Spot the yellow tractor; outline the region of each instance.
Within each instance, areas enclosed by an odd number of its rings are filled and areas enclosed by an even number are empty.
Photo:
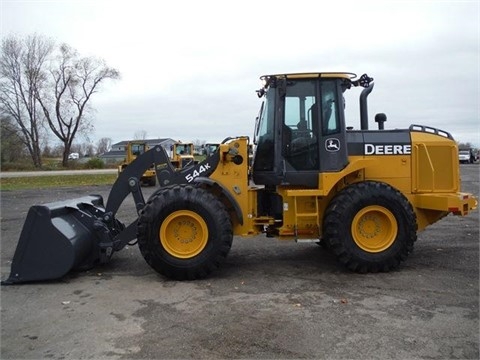
[[[171,145],[171,158],[170,160],[175,169],[181,169],[186,167],[197,163],[194,156],[194,143],[183,143],[179,141]]]
[[[149,150],[149,148],[146,142],[141,140],[136,140],[127,142],[126,149],[126,156],[124,160],[118,167],[118,175],[120,175],[128,165],[132,162],[139,156]],[[140,182],[147,185],[152,186],[156,186],[156,177],[155,164],[152,164],[143,174],[140,178]]]
[[[253,164],[249,166],[250,139],[245,136],[227,137],[214,153],[198,164],[176,171],[162,147],[158,146],[141,155],[124,170],[112,188],[105,207],[101,196],[88,196],[68,201],[33,206],[28,215],[16,250],[7,284],[59,278],[72,269],[85,269],[108,261],[114,252],[136,239],[141,253],[150,267],[166,277],[179,280],[204,278],[219,268],[229,252],[234,236],[263,235],[287,240],[321,242],[336,255],[338,262],[353,271],[361,273],[396,270],[412,251],[418,232],[449,214],[466,215],[478,206],[477,200],[470,194],[461,192],[457,145],[450,133],[432,127],[412,125],[405,129],[384,130],[385,114],[376,114],[378,129],[370,130],[367,115],[367,97],[373,88],[373,79],[365,74],[358,78],[351,73],[300,73],[262,76],[263,86],[256,92],[263,101],[255,124]],[[360,130],[346,128],[344,93],[354,86],[365,87],[360,96]],[[153,163],[166,165],[156,173],[159,187],[146,202],[139,186],[140,175]],[[120,205],[131,192],[139,217],[126,227],[115,217]]]

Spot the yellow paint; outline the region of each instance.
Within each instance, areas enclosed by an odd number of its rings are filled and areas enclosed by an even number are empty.
[[[371,253],[376,253],[381,252],[387,249],[392,245],[396,238],[398,225],[395,216],[386,208],[379,206],[368,206],[359,211],[355,216],[351,225],[351,232],[353,239],[358,246],[365,251]]]
[[[411,131],[412,154],[390,155],[350,156],[348,165],[339,172],[319,173],[319,187],[311,189],[289,186],[277,186],[276,191],[283,200],[283,222],[277,228],[279,238],[318,238],[322,236],[322,224],[325,211],[334,195],[345,187],[357,182],[368,181],[376,181],[385,183],[400,191],[410,202],[416,214],[419,231],[450,213],[465,215],[479,205],[473,196],[461,193],[457,149],[454,141],[446,137],[423,132]],[[210,178],[225,188],[239,205],[243,218],[243,224],[239,223],[233,211],[231,213],[234,235],[246,236],[261,233],[265,227],[276,224],[274,218],[257,214],[257,193],[262,187],[249,184],[248,175],[249,168],[248,153],[249,145],[247,137],[240,137],[220,145],[220,162]],[[355,232],[359,245],[366,251],[374,252],[380,249],[388,247],[396,224],[388,210],[369,210],[369,216],[375,214],[379,222],[387,229],[379,232],[373,245],[366,240],[359,229]],[[243,161],[239,164],[234,164],[234,158],[238,163],[239,156]],[[231,206],[226,201],[226,208],[231,210]]]
[[[146,142],[142,140],[136,140],[127,142],[126,147],[126,156],[123,162],[118,167],[118,176],[120,176],[120,173],[124,170],[126,166],[132,162],[140,155],[149,150],[149,148]],[[149,182],[154,184],[156,179],[156,171],[154,168],[153,163],[150,168],[145,171],[140,180],[143,182]],[[142,149],[139,153],[135,153],[133,149],[135,146]]]
[[[208,228],[203,218],[198,214],[192,211],[186,210],[180,210],[172,213],[163,221],[159,231],[159,239],[164,249],[175,258],[188,259],[200,254],[207,244],[209,235]]]

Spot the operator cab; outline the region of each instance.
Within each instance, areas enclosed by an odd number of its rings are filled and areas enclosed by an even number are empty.
[[[144,143],[143,142],[139,143],[132,142],[131,145],[131,154],[136,157],[137,156],[139,156],[147,151],[148,149],[147,145]]]
[[[348,163],[344,110],[343,92],[357,83],[351,80],[357,75],[349,73],[314,73],[312,74],[290,74],[261,76],[265,86],[257,92],[259,96],[264,98],[256,125],[254,141],[256,148],[253,164],[253,180],[257,185],[297,185],[311,187],[318,187],[319,172],[336,172],[344,168]]]

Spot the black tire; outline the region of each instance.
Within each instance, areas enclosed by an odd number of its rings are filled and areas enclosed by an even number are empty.
[[[410,203],[402,193],[387,184],[375,182],[364,182],[351,185],[343,190],[333,198],[327,209],[323,224],[324,237],[337,259],[350,270],[362,273],[370,272],[387,271],[395,269],[404,261],[413,250],[414,243],[417,237],[417,229],[416,216]]]
[[[325,250],[330,251],[329,245],[325,239],[321,238],[319,242],[316,243],[321,247],[321,248]]]
[[[215,196],[203,189],[190,186],[176,186],[155,193],[149,200],[140,215],[137,226],[137,237],[140,250],[147,263],[155,270],[166,277],[177,280],[190,280],[204,278],[219,267],[227,255],[231,247],[233,236],[231,221],[229,215],[224,206]]]

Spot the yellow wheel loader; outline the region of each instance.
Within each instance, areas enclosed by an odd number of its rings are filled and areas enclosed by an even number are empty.
[[[263,101],[255,124],[253,160],[249,166],[250,139],[245,136],[226,138],[215,152],[198,164],[178,170],[172,166],[163,148],[158,146],[141,155],[122,172],[112,188],[105,207],[101,197],[94,195],[68,201],[33,206],[28,213],[13,260],[10,277],[4,282],[9,284],[59,278],[72,270],[86,269],[108,261],[114,253],[136,238],[141,253],[151,267],[168,278],[183,280],[204,278],[219,268],[229,252],[234,236],[251,236],[260,234],[281,239],[322,242],[337,256],[339,262],[349,269],[359,273],[385,271],[398,268],[412,251],[418,232],[449,214],[464,215],[477,208],[477,201],[472,195],[461,192],[457,145],[449,133],[432,127],[413,125],[406,129],[384,130],[385,114],[375,115],[378,128],[370,131],[367,114],[367,97],[373,88],[373,79],[364,74],[359,78],[349,73],[303,73],[262,76],[263,86],[256,92]],[[365,87],[360,96],[360,130],[346,128],[343,93],[356,86]],[[162,165],[156,174],[159,187],[146,202],[139,185],[141,175],[153,163]],[[126,227],[115,214],[129,193],[134,197],[138,218]]]
[[[125,159],[118,167],[118,175],[120,175],[128,165],[132,162],[140,155],[146,152],[149,148],[146,142],[141,140],[136,140],[127,142],[126,149],[126,155]],[[147,185],[152,186],[156,186],[156,176],[155,165],[151,163],[151,165],[143,174],[140,178],[140,182]]]
[[[187,143],[177,142],[171,145],[171,158],[170,160],[173,166],[177,169],[181,169],[194,164],[199,163],[195,160],[194,153],[194,143]]]

